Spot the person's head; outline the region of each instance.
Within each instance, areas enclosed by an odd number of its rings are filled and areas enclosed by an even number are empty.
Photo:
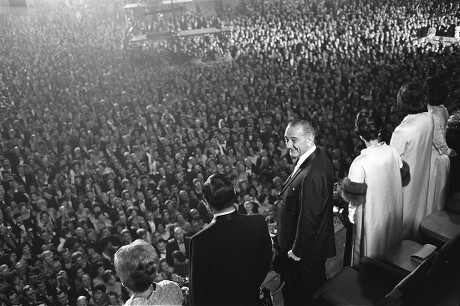
[[[121,233],[122,238],[125,242],[130,243],[131,243],[132,239],[132,237],[130,231],[127,229],[123,229]]]
[[[160,258],[159,265],[159,270],[163,272],[167,271],[169,267],[169,265],[166,259],[167,258],[162,258],[161,260]]]
[[[367,142],[378,139],[384,127],[384,123],[382,118],[378,112],[378,111],[370,109],[363,109],[357,113],[355,123],[355,127],[354,131],[356,135],[357,135]]]
[[[172,256],[175,264],[178,263],[182,263],[186,262],[186,259],[185,254],[178,250],[176,250],[172,252]]]
[[[252,201],[245,201],[243,204],[244,208],[248,214],[251,213],[252,213],[254,205]]]
[[[161,238],[157,240],[156,245],[157,249],[162,253],[166,250],[166,241],[162,238]]]
[[[182,243],[184,240],[184,230],[180,227],[176,227],[174,230],[174,236],[177,241]]]
[[[401,86],[397,96],[397,107],[400,112],[407,114],[415,114],[420,113],[426,110],[426,106],[425,102],[426,98],[421,84],[413,82],[414,83],[407,83]]]
[[[143,229],[137,229],[136,234],[137,238],[147,241],[147,232],[146,230],[142,228]]]
[[[62,270],[57,273],[57,278],[56,276],[57,281],[59,284],[63,284],[63,285],[67,284],[68,280],[68,276],[66,271],[64,270]]]
[[[13,217],[15,220],[17,224],[22,225],[23,225],[23,215],[19,212],[18,212],[14,214]]]
[[[74,252],[76,253],[72,254],[72,262],[73,262],[79,265],[84,268],[86,267],[87,263],[81,252]]]
[[[118,302],[119,298],[118,293],[117,293],[113,291],[109,291],[107,294],[108,296],[109,304],[112,305],[116,305]]]
[[[89,274],[84,273],[81,277],[81,281],[84,287],[89,288],[91,287],[91,278]]]
[[[195,208],[194,208],[190,210],[190,217],[193,219],[198,219],[200,218],[200,214],[198,210]]]
[[[221,174],[212,174],[203,185],[203,196],[205,200],[210,206],[214,210],[219,211],[232,206],[235,200],[235,193],[232,182],[225,176]]]
[[[23,294],[29,302],[33,302],[35,301],[37,297],[37,293],[35,289],[30,285],[26,285],[23,289]]]
[[[426,79],[424,85],[423,90],[427,98],[428,104],[434,106],[438,106],[446,102],[448,94],[448,89],[441,77],[437,76],[433,76]]]
[[[116,275],[114,271],[110,270],[105,270],[104,274],[103,274],[102,278],[105,283],[113,286],[115,284],[116,280]]]
[[[47,289],[45,281],[41,279],[37,279],[34,283],[37,290],[39,294],[43,295],[47,294]]]
[[[97,284],[99,285],[94,286],[93,291],[93,299],[96,301],[100,301],[104,298],[106,290],[106,285],[102,284]]]
[[[86,306],[88,305],[88,301],[86,296],[79,296],[76,301],[76,305],[79,306]]]
[[[68,302],[68,296],[66,292],[62,290],[58,289],[56,293],[56,297],[60,305],[66,305]]]
[[[52,262],[52,267],[55,273],[59,273],[57,272],[61,271],[62,267],[62,263],[61,265],[60,261],[56,261],[58,260]]]
[[[298,158],[312,148],[314,144],[315,134],[315,130],[308,121],[304,120],[295,120],[289,123],[285,131],[284,138],[287,147],[289,150],[291,158]]]
[[[158,263],[158,256],[152,245],[142,240],[139,239],[128,245],[123,246],[115,253],[114,262],[115,269],[123,285],[130,290],[134,292],[145,292],[153,282],[153,277],[156,271],[156,267]]]
[[[4,293],[10,305],[19,305],[20,303],[20,297],[17,291],[17,290],[12,287],[7,287],[4,291]]]
[[[53,253],[50,251],[46,251],[42,252],[41,256],[44,262],[45,262],[50,265],[52,265],[53,261]]]

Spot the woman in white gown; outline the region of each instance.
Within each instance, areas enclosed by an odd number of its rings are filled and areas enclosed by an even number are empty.
[[[432,145],[431,172],[429,186],[429,199],[433,204],[433,210],[438,210],[443,209],[445,205],[450,167],[450,161],[449,156],[456,156],[456,152],[447,146],[446,139],[446,129],[448,117],[448,111],[442,103],[446,100],[447,96],[448,90],[439,77],[430,77],[425,81],[424,90],[428,100],[428,111],[433,117],[434,123],[433,146]]]
[[[411,180],[409,184],[403,188],[403,239],[409,239],[417,241],[421,240],[419,230],[419,226],[422,219],[433,211],[433,203],[429,197],[429,184],[431,172],[431,163],[434,123],[433,116],[426,111],[425,95],[423,92],[423,85],[416,83],[408,83],[403,85],[398,93],[397,100],[397,107],[399,112],[403,114],[407,114],[402,121],[395,129],[391,137],[390,146],[395,148],[403,160],[407,162],[410,168],[411,174]]]
[[[354,229],[352,263],[353,267],[358,264],[361,257],[366,256],[382,261],[387,250],[402,241],[403,217],[403,196],[402,185],[409,180],[409,171],[406,163],[403,163],[396,149],[380,141],[380,134],[384,126],[383,121],[379,114],[371,110],[363,109],[357,115],[355,125],[355,132],[364,142],[367,148],[362,150],[360,155],[355,159],[350,167],[348,177],[344,179],[342,193],[343,198],[349,202],[349,220],[355,224]]]

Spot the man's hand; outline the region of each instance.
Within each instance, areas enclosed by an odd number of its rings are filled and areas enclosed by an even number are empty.
[[[291,249],[288,253],[288,258],[290,258],[294,260],[295,261],[300,261],[301,258],[296,256],[296,254],[295,256],[293,252]]]

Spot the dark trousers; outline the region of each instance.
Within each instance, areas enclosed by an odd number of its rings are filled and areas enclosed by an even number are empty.
[[[325,265],[326,259],[322,260],[309,262],[301,261],[297,262],[287,257],[283,259],[284,262],[281,277],[285,284],[282,290],[284,302],[285,306],[309,305],[313,305],[313,293],[322,286],[326,282]]]

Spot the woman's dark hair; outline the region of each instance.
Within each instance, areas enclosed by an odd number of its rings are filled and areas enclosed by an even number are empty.
[[[365,141],[369,141],[374,140],[379,138],[382,131],[384,127],[384,123],[381,116],[377,111],[370,109],[363,109],[357,113],[355,123],[355,127],[354,131],[356,135],[361,136]]]
[[[110,279],[112,275],[116,277],[116,273],[113,271],[109,269],[110,270],[105,270],[103,275],[102,276],[103,281],[107,284]]]
[[[444,83],[441,77],[437,76],[433,76],[426,79],[423,89],[428,101],[428,104],[434,106],[438,106],[442,104],[446,101],[448,94],[448,88]]]
[[[208,202],[210,206],[217,210],[221,210],[225,208],[229,207],[234,203],[235,199],[235,192],[233,188],[232,182],[225,176],[221,174],[215,174],[211,175],[203,185],[202,191],[204,199]]]
[[[260,203],[262,204],[266,199],[268,196],[266,194],[262,194],[258,196],[257,199],[259,202]]]
[[[426,111],[426,97],[423,91],[423,86],[419,83],[411,82],[413,83],[407,83],[401,86],[397,96],[397,109],[401,112],[405,114],[415,114],[420,113]]]

